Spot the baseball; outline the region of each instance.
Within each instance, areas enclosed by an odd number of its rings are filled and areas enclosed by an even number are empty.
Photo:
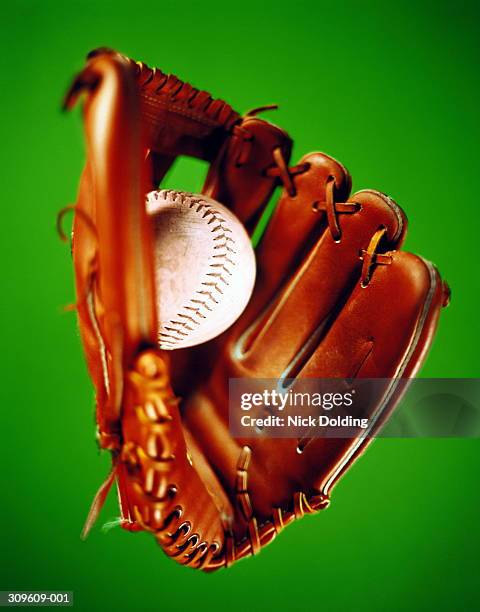
[[[212,199],[205,196],[170,190],[151,191],[147,196],[147,212],[153,220],[155,240],[155,258],[159,327],[159,344],[161,349],[170,350],[198,345],[214,338],[231,326],[244,310],[250,298],[254,286],[256,269],[254,252],[248,235],[239,220],[224,206]]]

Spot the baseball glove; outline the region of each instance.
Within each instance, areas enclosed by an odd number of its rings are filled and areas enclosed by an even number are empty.
[[[179,563],[208,571],[228,566],[247,555],[256,554],[293,520],[328,507],[332,487],[366,448],[373,435],[338,439],[235,439],[228,425],[228,386],[230,377],[275,378],[377,378],[403,380],[415,376],[431,344],[441,307],[448,302],[448,288],[431,262],[399,250],[408,225],[403,211],[390,197],[369,189],[350,195],[351,179],[345,167],[324,153],[310,153],[293,166],[289,164],[292,141],[285,131],[257,116],[266,106],[241,116],[226,103],[176,78],[104,48],[90,53],[84,70],[75,78],[64,103],[70,109],[83,93],[87,156],[75,209],[72,242],[79,324],[88,366],[96,391],[98,442],[112,454],[112,471],[94,499],[85,530],[93,523],[113,481],[118,485],[122,528],[150,531],[167,554]],[[145,194],[158,186],[175,159],[182,154],[210,162],[203,192],[231,209],[251,233],[277,185],[284,189],[257,249],[257,281],[251,301],[240,319],[220,337],[196,348],[165,352],[158,349],[157,294],[163,290],[155,283],[153,231],[145,210]],[[379,428],[402,395],[393,392],[368,406]]]

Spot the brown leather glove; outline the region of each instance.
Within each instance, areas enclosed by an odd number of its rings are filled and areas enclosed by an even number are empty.
[[[84,111],[88,156],[75,209],[73,249],[79,322],[90,373],[96,388],[99,445],[112,452],[113,470],[95,498],[86,528],[93,522],[112,482],[116,480],[121,500],[122,526],[129,530],[150,530],[168,555],[191,567],[214,570],[260,550],[293,520],[326,507],[334,484],[365,449],[371,437],[340,439],[234,439],[228,429],[228,383],[230,377],[277,378],[287,373],[289,377],[350,378],[409,378],[416,374],[432,341],[441,307],[448,302],[448,290],[431,262],[399,250],[406,232],[406,216],[394,201],[379,192],[365,189],[349,197],[351,181],[346,168],[324,153],[311,153],[289,167],[291,140],[283,130],[255,116],[266,107],[241,117],[229,105],[175,78],[107,50],[96,50],[68,92],[65,105],[72,108],[79,93],[85,93]],[[145,211],[145,193],[157,186],[178,155],[191,155],[211,162],[203,193],[230,207],[252,232],[276,185],[283,185],[283,193],[256,252],[258,275],[253,297],[240,320],[222,336],[197,348],[162,353],[157,344],[156,294],[152,230]],[[373,402],[368,412],[383,422],[402,395],[393,391],[383,403]]]

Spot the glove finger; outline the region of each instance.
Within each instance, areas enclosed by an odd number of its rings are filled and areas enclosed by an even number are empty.
[[[315,488],[327,496],[337,480],[365,448],[397,404],[406,388],[405,379],[413,377],[421,366],[432,340],[438,321],[440,309],[447,303],[448,287],[441,281],[439,273],[430,262],[409,253],[396,251],[387,253],[391,263],[376,267],[366,288],[359,282],[323,341],[301,371],[298,377],[339,378],[367,378],[386,379],[365,407],[355,406],[355,412],[359,411],[369,419],[369,430],[359,429],[357,437],[350,439],[311,439],[305,449],[305,465],[322,466],[322,473],[315,477]]]
[[[375,267],[367,284],[357,281],[351,294],[316,351],[301,370],[300,376],[352,378],[356,377],[369,378],[412,376],[418,368],[418,363],[411,363],[413,357],[424,352],[421,341],[428,341],[432,336],[443,301],[444,288],[437,270],[431,263],[418,256],[402,251],[385,252],[383,262]],[[333,346],[338,346],[337,352],[332,351]]]
[[[271,171],[275,165],[274,151],[276,156],[288,163],[292,144],[288,134],[273,124],[251,115],[246,115],[238,124],[233,127],[231,135],[226,141],[219,154],[211,166],[203,188],[202,193],[229,207],[245,226],[251,234],[263,210],[278,183],[277,174]]]
[[[73,251],[79,307],[78,311],[89,361],[96,362],[94,380],[100,384],[100,396],[108,395],[108,404],[98,415],[100,431],[104,433],[114,430],[120,408],[122,389],[123,368],[128,366],[140,345],[156,344],[156,319],[152,231],[145,211],[144,198],[147,182],[144,146],[140,121],[140,110],[134,77],[128,64],[119,55],[100,55],[91,59],[73,87],[76,96],[83,92],[87,93],[84,110],[88,158],[87,169],[84,174],[74,224]],[[98,363],[102,363],[102,379],[98,381],[99,370]],[[93,257],[96,266],[90,265]]]
[[[317,210],[316,204],[325,201],[328,180],[334,179],[334,195],[337,202],[343,202],[349,197],[351,186],[351,178],[346,168],[334,159],[322,153],[312,153],[303,157],[297,167],[307,167],[306,171],[294,176],[294,195],[284,189],[274,213],[256,250],[257,262],[257,282],[254,294],[243,322],[245,326],[252,322],[265,307],[284,283],[292,276],[307,252],[325,231],[327,224],[325,212]]]
[[[373,236],[380,226],[385,228],[388,245],[394,248],[400,244],[405,231],[405,218],[399,207],[389,197],[374,191],[363,191],[355,194],[349,201],[353,206],[354,212],[340,216],[341,237],[335,241],[330,229],[324,230],[305,256],[292,277],[262,314],[257,317],[238,340],[236,354],[241,356],[242,366],[255,375],[265,377],[294,376],[315,350],[358,281],[362,267],[361,250],[367,248]]]

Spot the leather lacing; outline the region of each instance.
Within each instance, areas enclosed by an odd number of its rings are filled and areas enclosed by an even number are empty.
[[[101,333],[95,310],[94,299],[94,287],[98,271],[97,252],[97,248],[94,253],[90,258],[86,265],[86,273],[82,289],[82,293],[78,294],[75,304],[68,305],[65,309],[69,311],[78,310],[80,305],[86,305],[93,332],[97,340],[99,348],[99,356],[102,366],[103,379],[105,388],[107,395],[110,394],[110,385],[107,362],[106,344]],[[91,233],[96,245],[98,245],[98,236],[94,222],[87,213],[76,205],[67,205],[60,210],[57,214],[56,225],[58,235],[62,241],[68,242],[69,238],[63,228],[63,222],[67,213],[72,212],[78,214],[78,218],[86,227]],[[105,432],[98,429],[97,436],[98,440],[102,448],[112,450],[118,450],[119,446],[119,439],[118,435],[111,432]],[[74,237],[73,230],[70,231],[70,247],[71,255],[73,252],[73,243]]]
[[[293,493],[293,510],[286,510],[280,507],[274,507],[271,519],[260,524],[254,514],[253,507],[248,490],[248,471],[252,454],[250,447],[244,446],[241,450],[237,464],[237,472],[235,486],[236,503],[241,515],[247,524],[247,535],[238,544],[231,533],[226,532],[226,542],[224,564],[228,567],[240,558],[251,554],[255,555],[290,523],[294,520],[301,518],[308,513],[314,513],[329,506],[329,498],[321,494],[312,496],[308,499],[304,492],[300,491]],[[216,569],[219,560],[212,559],[212,569]]]
[[[310,167],[309,163],[302,163],[289,167],[286,161],[283,149],[278,146],[272,150],[273,165],[264,170],[265,176],[281,179],[280,180],[290,197],[296,197],[296,189],[294,181],[294,177],[307,171]],[[235,165],[239,167],[247,163],[251,153],[254,140],[254,136],[250,130],[242,124],[238,124],[233,126],[232,132],[234,137],[237,137],[240,143],[235,160]],[[247,112],[245,117],[252,117],[262,112],[278,109],[278,105],[273,104],[257,107]]]
[[[77,213],[82,220],[87,225],[89,229],[97,240],[97,234],[95,226],[92,220],[84,211],[73,204],[64,206],[64,207],[58,211],[56,219],[56,226],[57,232],[61,240],[68,243],[69,238],[65,232],[63,228],[63,222],[66,215],[71,212]],[[73,238],[73,230],[70,233],[70,237],[71,243]],[[71,245],[72,248],[72,242]]]
[[[328,176],[325,188],[325,201],[317,201],[313,203],[312,208],[315,212],[326,211],[327,223],[332,237],[337,243],[341,238],[341,230],[338,218],[340,214],[352,214],[360,210],[361,205],[355,202],[340,202],[336,200],[336,184],[334,176]],[[289,197],[295,197],[297,193],[295,182],[295,177],[306,172],[310,169],[310,164],[305,162],[289,167],[281,147],[275,147],[272,153],[273,164],[263,172],[266,176],[279,178]],[[241,138],[241,145],[236,160],[236,165],[241,166],[248,160],[253,142],[253,135],[243,125],[234,126],[233,133]],[[249,115],[265,110],[276,108],[275,104],[250,111]]]
[[[142,96],[147,100],[167,107],[177,113],[189,116],[209,126],[222,126],[228,130],[239,120],[240,116],[231,106],[221,99],[214,99],[210,93],[197,89],[173,75],[163,73],[159,68],[151,68],[146,64],[129,60],[135,67],[136,76]],[[155,120],[155,115],[149,115],[150,119]]]
[[[293,177],[299,174],[306,172],[311,166],[307,163],[303,163],[290,167],[287,164],[282,150],[280,147],[276,147],[273,151],[273,160],[275,165],[269,168],[265,172],[266,176],[274,177],[278,177],[284,186],[287,192],[290,197],[295,197],[297,192],[294,182]]]
[[[179,504],[166,517],[161,528],[153,527],[136,506],[134,510],[135,519],[143,529],[154,533],[157,540],[167,554],[184,565],[191,566],[208,571],[230,566],[236,561],[246,556],[256,554],[294,520],[302,518],[306,514],[317,512],[329,506],[329,498],[321,494],[308,498],[304,492],[295,492],[293,496],[293,510],[286,510],[279,507],[274,508],[270,519],[260,524],[254,514],[248,491],[248,469],[251,457],[251,449],[246,445],[241,451],[237,465],[236,494],[237,507],[247,524],[247,534],[241,541],[236,541],[231,529],[225,525],[225,544],[223,550],[216,541],[210,544],[200,540],[198,533],[192,533],[192,524],[187,520],[183,520],[184,510]],[[153,518],[147,506],[148,518]]]
[[[326,213],[328,227],[333,240],[339,243],[342,235],[339,219],[339,214],[354,214],[362,208],[358,202],[340,202],[336,200],[336,182],[334,176],[329,176],[326,182],[325,191],[325,201],[315,201],[311,207],[316,212],[322,211]],[[361,286],[364,288],[368,286],[375,265],[389,265],[392,261],[391,256],[377,252],[382,241],[387,235],[387,229],[381,226],[372,237],[367,248],[360,253],[360,258],[363,262],[361,274]],[[290,196],[297,195],[293,179],[296,174],[301,174],[309,169],[309,163],[300,164],[289,168],[286,163],[280,148],[274,150],[273,156],[276,166],[267,170],[269,176],[279,176]]]
[[[73,243],[74,235],[71,229],[69,237],[65,232],[63,226],[63,222],[66,215],[71,212],[78,214],[78,218],[83,222],[92,235],[98,245],[98,237],[95,225],[87,213],[75,205],[67,205],[57,213],[56,224],[57,233],[63,242],[69,242],[71,255],[73,254]],[[95,253],[88,262],[83,294],[77,295],[77,299],[75,304],[70,304],[64,308],[68,311],[78,310],[78,305],[86,303],[88,307],[90,302],[93,298],[93,287],[97,271],[97,258]],[[95,332],[97,331],[94,324]]]
[[[325,201],[321,202],[314,202],[312,209],[316,212],[322,211],[326,212],[327,221],[330,233],[333,239],[338,242],[341,238],[341,230],[338,218],[339,214],[352,214],[360,210],[361,206],[355,202],[340,202],[336,201],[336,184],[334,176],[330,176],[327,180],[325,188]]]
[[[292,521],[327,507],[329,500],[325,495],[312,496],[309,500],[304,492],[296,492],[293,497],[293,510],[275,508],[270,519],[260,524],[255,516],[248,489],[248,473],[252,452],[248,445],[242,448],[238,459],[235,492],[237,508],[247,524],[247,534],[241,541],[236,542],[231,529],[224,523],[225,543],[222,550],[217,542],[209,543],[201,539],[200,535],[194,532],[192,525],[184,516],[184,508],[179,503],[170,509],[178,492],[177,487],[171,484],[169,478],[175,458],[171,448],[172,427],[176,426],[170,414],[170,408],[178,403],[169,390],[166,371],[155,354],[148,351],[139,358],[136,369],[128,374],[129,379],[144,399],[137,402],[135,414],[142,429],[149,429],[144,449],[140,444],[125,442],[118,460],[127,465],[127,470],[133,480],[133,487],[137,498],[145,500],[141,506],[134,504],[132,508],[132,521],[125,521],[122,526],[135,529],[135,523],[146,531],[152,532],[166,553],[181,563],[201,569],[211,570],[230,565],[240,558],[252,554],[256,554]],[[141,367],[142,359],[144,364],[148,362],[149,367]],[[107,481],[111,483],[111,473]],[[156,367],[150,367],[152,362]]]
[[[172,446],[173,433],[171,429],[177,427],[170,410],[180,403],[173,395],[168,382],[167,371],[162,359],[155,352],[147,351],[139,357],[133,370],[128,373],[129,384],[135,389],[135,417],[139,424],[139,429],[148,432],[144,445],[125,440],[118,459],[126,468],[131,480],[131,486],[137,499],[144,500],[142,504],[134,503],[131,509],[133,521],[129,518],[122,520],[122,527],[133,531],[139,527],[154,534],[157,540],[167,554],[185,565],[194,565],[201,569],[220,549],[219,543],[201,541],[198,533],[193,533],[191,523],[184,519],[184,508],[174,502],[179,490],[171,481],[171,472],[176,458]],[[191,462],[187,452],[187,461]]]
[[[375,265],[388,265],[392,263],[392,256],[377,252],[382,239],[387,236],[387,231],[385,227],[380,227],[372,237],[367,248],[361,251],[360,258],[363,261],[361,275],[361,285],[363,288],[367,287],[371,279],[373,269]]]
[[[334,176],[328,176],[325,188],[325,201],[317,201],[313,203],[312,208],[315,212],[324,211],[326,215],[329,230],[333,240],[339,243],[342,235],[339,219],[339,214],[354,214],[362,208],[358,202],[340,202],[336,200],[336,182]],[[361,288],[366,288],[370,282],[373,270],[376,265],[390,265],[393,257],[377,252],[382,241],[387,235],[387,229],[381,226],[373,235],[367,248],[362,250],[359,257],[363,261],[361,273]],[[294,197],[296,193],[293,177],[306,171],[310,168],[308,163],[299,164],[289,168],[283,155],[282,151],[279,147],[274,150],[273,155],[275,166],[267,170],[268,176],[279,176],[289,196]]]
[[[323,211],[326,212],[327,222],[332,238],[336,241],[341,240],[341,230],[338,218],[339,214],[351,214],[357,212],[360,208],[360,204],[353,202],[338,202],[336,199],[336,184],[334,176],[330,176],[327,180],[325,190],[325,201],[317,201],[313,203],[312,207],[315,212]],[[294,178],[298,175],[307,172],[310,168],[310,164],[305,162],[289,167],[286,161],[281,147],[276,147],[272,154],[274,165],[269,168],[265,171],[266,176],[275,177],[279,178],[290,197],[295,197],[297,193]]]

